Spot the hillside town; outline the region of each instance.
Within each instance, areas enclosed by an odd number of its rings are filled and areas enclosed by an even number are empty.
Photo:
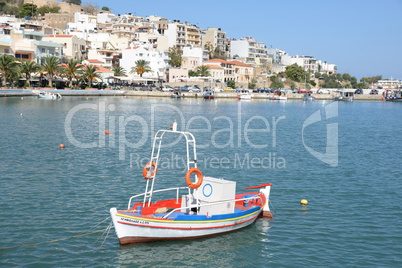
[[[30,61],[42,64],[45,59],[52,56],[57,58],[61,64],[67,64],[69,60],[74,60],[84,65],[94,65],[99,75],[98,82],[109,84],[157,83],[162,81],[169,83],[193,81],[203,79],[225,88],[229,82],[235,83],[236,87],[246,87],[264,88],[271,85],[271,77],[284,72],[288,66],[297,65],[310,75],[312,79],[325,75],[337,75],[337,66],[309,55],[290,55],[281,49],[274,48],[250,36],[235,38],[230,37],[220,26],[202,29],[195,24],[186,21],[174,20],[153,15],[146,17],[141,17],[131,14],[113,14],[106,8],[88,10],[79,5],[55,0],[25,0],[23,5],[32,13],[24,17],[4,14],[0,16],[0,54],[13,55],[19,62]],[[46,13],[42,15],[34,10],[43,7],[57,7],[58,13]],[[135,71],[139,60],[148,64],[143,72]],[[400,80],[390,81],[395,86],[400,86]],[[39,77],[31,77],[32,82],[38,81]],[[207,72],[199,72],[204,68]],[[311,80],[308,76],[304,80]]]

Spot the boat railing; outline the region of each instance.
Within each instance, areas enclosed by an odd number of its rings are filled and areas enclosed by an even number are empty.
[[[256,195],[256,196],[242,198],[236,199],[231,199],[218,201],[210,202],[202,204],[193,204],[190,206],[183,207],[177,208],[174,209],[164,216],[163,217],[163,218],[167,218],[173,213],[179,210],[186,209],[190,209],[196,207],[200,208],[198,207],[212,206],[229,202],[233,202],[250,200],[257,199],[257,198],[261,200],[261,204],[263,200],[261,197]]]
[[[163,192],[176,190],[176,200],[178,203],[180,190],[188,189],[188,187],[175,187],[173,188],[169,188],[157,190],[154,190],[153,193]],[[147,192],[144,193],[135,195],[131,197],[130,198],[128,204],[128,208],[126,209],[130,209],[132,205],[131,204],[133,199],[143,196],[147,194]]]

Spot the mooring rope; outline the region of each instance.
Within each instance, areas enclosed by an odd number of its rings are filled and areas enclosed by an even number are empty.
[[[112,220],[108,226],[105,231],[107,230],[106,236],[105,237],[100,247],[99,248],[100,250],[108,237],[110,231],[113,225],[113,221]]]
[[[270,199],[269,202],[270,206],[273,208],[275,215],[277,212]]]
[[[93,234],[96,233],[103,232],[106,230],[99,230],[91,232],[88,232],[98,226],[110,218],[109,216],[108,218],[107,218],[89,229],[87,231],[80,233],[76,235],[71,236],[58,239],[54,240],[46,241],[30,244],[13,246],[11,247],[0,248],[0,250],[4,250],[17,248],[24,247],[29,247],[36,246],[41,244],[58,242],[59,241],[66,240],[71,238],[84,236]],[[109,225],[108,228],[110,229]]]

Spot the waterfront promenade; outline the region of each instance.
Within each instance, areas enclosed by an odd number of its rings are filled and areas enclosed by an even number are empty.
[[[162,98],[165,97],[170,98],[172,94],[171,92],[154,91],[142,91],[129,89],[127,90],[114,90],[110,89],[100,90],[95,89],[79,90],[57,90],[44,88],[43,91],[50,91],[54,93],[58,93],[63,96],[121,96],[144,97],[158,97]],[[0,97],[12,97],[35,96],[37,95],[29,89],[0,89]],[[353,98],[357,101],[382,101],[381,95],[355,94]],[[238,93],[234,92],[220,92],[215,94],[215,98],[237,98]],[[334,97],[330,94],[312,94],[316,100],[332,100]],[[184,98],[202,98],[202,93],[183,92],[182,94]],[[268,99],[272,93],[252,93],[252,98],[257,99]],[[286,97],[290,100],[300,100],[303,98],[303,94],[293,93],[288,93]]]

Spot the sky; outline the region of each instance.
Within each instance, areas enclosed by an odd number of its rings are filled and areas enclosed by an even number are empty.
[[[339,0],[335,1],[315,0],[275,0],[248,1],[232,0],[206,0],[200,1],[182,0],[176,1],[162,0],[144,1],[122,0],[92,0],[87,2],[98,4],[99,8],[104,6],[109,7],[114,14],[131,14],[144,17],[152,15],[160,16],[172,20],[186,21],[203,29],[210,27],[217,27],[226,33],[227,37],[237,39],[249,36],[253,37],[256,41],[265,43],[269,47],[281,49],[293,56],[300,55],[306,55],[338,65],[338,73],[347,73],[358,78],[381,75],[385,79],[402,79],[402,0]]]

